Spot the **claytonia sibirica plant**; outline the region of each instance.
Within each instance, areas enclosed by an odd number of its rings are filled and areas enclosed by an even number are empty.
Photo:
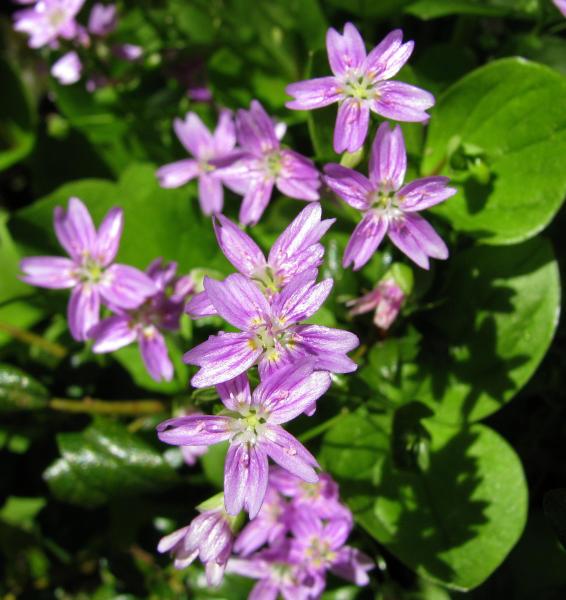
[[[183,312],[187,297],[193,292],[194,284],[190,276],[176,277],[176,263],[163,264],[162,259],[156,259],[149,266],[146,272],[155,284],[157,292],[145,300],[141,305],[129,310],[112,307],[116,314],[103,320],[90,331],[89,335],[93,340],[93,352],[98,353],[106,353],[115,351],[137,340],[143,361],[149,373],[156,381],[162,380],[171,381],[174,371],[161,330],[175,331],[179,329],[179,320]]]
[[[425,112],[434,105],[434,96],[419,88],[402,82],[390,81],[402,68],[412,53],[414,45],[412,40],[403,44],[401,30],[393,31],[367,55],[363,38],[354,25],[347,22],[342,35],[332,28],[327,31],[326,44],[329,62],[333,75],[299,82],[287,86],[287,93],[295,99],[287,103],[288,108],[296,110],[310,110],[338,103],[338,112],[334,134],[334,149],[337,153],[354,152],[361,148],[367,136],[370,111],[387,118],[403,122],[425,122],[430,116]]]
[[[212,135],[208,129],[202,122],[196,113],[188,113],[184,120],[176,119],[174,123],[174,130],[180,142],[194,158],[182,160],[162,166],[156,173],[162,187],[171,188],[182,186],[193,179],[198,177],[199,197],[200,206],[204,214],[208,215],[220,213],[223,207],[223,183],[235,191],[241,189],[242,183],[218,173],[213,161],[233,155],[236,142],[235,128],[230,111],[225,110],[220,113],[218,124]]]
[[[303,443],[325,432],[336,419],[359,408],[344,404],[350,396],[364,406],[365,399],[339,375],[355,372],[369,349],[354,332],[337,327],[341,311],[318,313],[334,289],[357,276],[340,270],[337,248],[342,232],[324,239],[336,218],[322,218],[326,210],[340,215],[340,204],[329,190],[363,214],[345,249],[342,266],[359,270],[371,260],[386,234],[397,248],[422,268],[429,268],[429,258],[447,259],[449,249],[418,212],[450,198],[455,192],[447,177],[433,176],[406,183],[407,157],[401,127],[380,124],[369,157],[369,178],[340,164],[323,164],[324,177],[311,159],[280,143],[286,128],[269,116],[257,99],[248,108],[221,108],[209,94],[202,115],[219,114],[213,132],[194,111],[174,120],[173,131],[191,157],[150,168],[150,179],[163,202],[156,210],[168,213],[168,227],[175,230],[175,217],[190,206],[165,206],[171,193],[159,188],[178,188],[197,178],[202,216],[191,212],[189,247],[198,247],[208,235],[219,251],[210,263],[190,265],[192,274],[206,272],[203,279],[177,275],[176,240],[155,258],[152,251],[146,272],[115,262],[124,222],[123,210],[112,207],[97,230],[84,203],[71,197],[67,211],[55,208],[55,233],[69,257],[32,257],[21,260],[24,282],[45,288],[72,289],[67,318],[74,339],[89,342],[83,353],[109,354],[136,342],[153,390],[173,389],[184,365],[174,360],[174,343],[192,341],[183,359],[191,368],[193,392],[179,388],[171,411],[161,398],[145,403],[160,414],[156,433],[161,442],[180,447],[186,465],[192,466],[214,445],[205,462],[225,446],[222,493],[197,507],[199,513],[190,524],[175,531],[167,524],[157,550],[173,554],[175,567],[182,570],[198,559],[204,564],[208,586],[220,585],[225,571],[258,580],[249,597],[253,600],[318,600],[323,594],[329,572],[359,586],[367,585],[373,561],[347,541],[354,527],[353,515],[340,499],[338,485]],[[325,39],[333,76],[290,84],[286,90],[295,98],[287,107],[306,110],[339,103],[333,146],[338,153],[360,151],[367,136],[371,110],[382,117],[409,122],[425,122],[434,99],[427,91],[392,80],[411,56],[414,42],[403,42],[402,32],[396,29],[368,54],[358,30],[348,22],[342,34],[330,28]],[[75,46],[54,64],[53,73],[61,83],[70,84],[81,78],[83,51],[108,52],[102,41],[117,28],[117,7],[94,4],[86,29],[75,21],[83,2],[43,0],[16,15],[17,28],[30,34],[31,46],[54,45],[63,38]],[[391,326],[411,290],[400,286],[392,273],[407,270],[402,281],[412,281],[413,268],[386,260],[375,290],[348,303],[352,317],[375,309],[374,324],[384,332]],[[275,190],[288,197],[308,202],[289,224],[245,230],[261,221]],[[294,429],[315,415],[319,401],[325,405],[317,414],[342,411],[302,435]],[[243,197],[237,225],[223,187]],[[135,387],[143,380],[130,368],[127,351],[115,358],[130,372]],[[353,293],[335,293],[337,303],[361,294],[357,288]],[[171,466],[159,456],[152,464],[166,472]],[[167,460],[180,462],[179,451],[166,453]],[[219,319],[226,321],[226,331],[217,331]],[[320,189],[323,182],[328,186],[321,202]],[[332,383],[344,391],[333,396]],[[333,468],[321,453],[321,464]]]
[[[274,186],[282,193],[291,198],[309,201],[318,200],[320,183],[318,171],[311,160],[290,149],[281,147],[274,121],[269,117],[260,103],[253,100],[249,110],[238,109],[236,119],[237,137],[241,152],[237,160],[223,161],[227,164],[219,169],[222,177],[228,177],[246,182],[245,192],[239,215],[240,222],[245,225],[254,225],[259,221],[271,198]]]
[[[298,441],[280,426],[306,411],[313,412],[316,401],[326,392],[330,385],[329,374],[322,372],[313,372],[313,363],[308,361],[299,366],[291,365],[264,379],[251,395],[247,375],[242,375],[216,388],[228,414],[215,416],[194,415],[172,419],[161,424],[158,428],[160,440],[177,445],[209,445],[229,440],[230,444],[225,463],[224,492],[226,511],[235,516],[244,508],[252,520],[260,510],[266,493],[268,480],[268,457],[292,473],[311,483],[315,483],[318,479],[314,468],[318,466],[315,459]]]
[[[563,15],[566,16],[566,0],[553,0],[553,2]]]
[[[403,135],[398,125],[392,129],[384,122],[379,128],[372,146],[369,162],[369,179],[353,170],[337,164],[330,164],[325,167],[325,181],[334,192],[351,206],[363,212],[363,218],[354,231],[344,252],[343,267],[352,266],[356,270],[364,266],[375,252],[386,234],[396,247],[422,268],[429,269],[429,257],[445,260],[448,256],[448,248],[428,222],[416,213],[445,201],[456,193],[456,189],[448,186],[448,177],[435,176],[418,179],[403,186],[407,164],[407,159]]]
[[[86,340],[91,328],[99,322],[101,302],[123,309],[134,309],[156,292],[156,285],[150,277],[134,267],[113,263],[118,250],[123,227],[123,211],[118,208],[110,209],[97,231],[86,207],[78,198],[70,198],[67,212],[58,206],[54,213],[54,227],[59,242],[69,254],[69,258],[51,256],[26,258],[21,261],[21,268],[24,274],[22,278],[27,284],[54,289],[72,289],[71,296],[68,306],[68,324],[75,340]]]

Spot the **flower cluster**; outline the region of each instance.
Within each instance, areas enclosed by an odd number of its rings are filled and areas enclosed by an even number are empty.
[[[257,224],[269,202],[275,185],[285,196],[310,201],[318,200],[320,183],[318,171],[309,159],[281,146],[274,120],[269,117],[259,102],[252,101],[250,109],[237,111],[234,123],[228,110],[222,110],[216,131],[212,135],[195,113],[188,113],[184,121],[176,120],[174,126],[178,139],[195,158],[165,165],[156,172],[162,187],[179,187],[194,178],[199,177],[199,198],[203,212],[208,215],[219,215],[223,208],[222,184],[244,197],[238,220],[245,225]],[[436,176],[422,178],[405,184],[407,158],[402,130],[398,125],[392,128],[385,121],[379,128],[373,143],[369,159],[369,178],[339,164],[327,164],[324,168],[324,183],[339,197],[364,215],[354,231],[343,256],[343,266],[360,269],[370,260],[386,234],[397,248],[422,268],[429,269],[429,258],[446,259],[449,251],[441,238],[418,212],[445,201],[456,193],[456,189],[448,186],[449,178]],[[402,43],[402,33],[398,30],[391,33],[367,56],[362,38],[354,25],[347,23],[343,35],[330,28],[327,37],[327,51],[334,76],[298,82],[288,86],[287,91],[296,98],[286,106],[295,109],[312,109],[338,101],[339,106],[334,145],[336,152],[360,150],[367,136],[370,110],[389,118],[404,121],[428,121],[427,111],[435,102],[429,93],[404,83],[387,81],[401,69],[412,53],[413,42]]]
[[[369,580],[367,573],[374,567],[371,559],[346,543],[353,526],[352,514],[339,500],[339,488],[328,473],[321,473],[317,483],[308,483],[280,468],[270,470],[264,503],[257,516],[238,533],[238,521],[222,510],[218,499],[211,499],[208,510],[203,510],[189,525],[162,538],[157,549],[162,552],[170,551],[175,557],[174,565],[178,568],[184,568],[198,556],[205,565],[209,585],[218,585],[224,571],[259,580],[248,597],[252,600],[275,600],[280,593],[284,598],[315,599],[320,597],[326,586],[326,575],[329,571],[357,585],[366,585]]]
[[[96,231],[87,208],[79,198],[70,198],[67,211],[57,206],[54,212],[54,229],[59,242],[70,258],[47,256],[26,258],[21,261],[22,279],[31,285],[53,289],[72,289],[68,308],[68,323],[72,335],[77,341],[94,340],[93,348],[95,352],[110,352],[138,340],[142,357],[150,375],[157,380],[170,380],[174,374],[161,330],[177,330],[187,299],[195,290],[190,276],[176,277],[176,263],[164,264],[161,258],[152,262],[145,273],[131,266],[113,263],[118,251],[125,217],[121,208],[111,208]],[[116,314],[100,321],[101,303]]]
[[[289,197],[309,201],[319,200],[320,181],[318,172],[311,160],[290,149],[282,148],[280,138],[284,133],[267,114],[259,102],[253,100],[249,110],[238,110],[234,122],[229,111],[222,110],[216,131],[212,135],[195,113],[188,113],[184,121],[176,120],[173,126],[179,140],[194,158],[165,165],[156,172],[162,187],[178,187],[198,176],[199,182],[199,199],[203,212],[208,215],[221,213],[223,206],[222,184],[243,197],[239,218],[241,223],[252,226],[258,222],[269,203],[274,186]]]
[[[86,27],[80,24],[77,18],[86,0],[19,0],[23,4],[29,4],[27,8],[17,11],[14,15],[14,29],[28,35],[28,43],[31,48],[47,47],[57,50],[62,48],[66,50],[52,65],[51,74],[63,85],[70,85],[79,81],[83,73],[83,63],[80,54],[93,48],[97,51],[98,60],[102,60],[107,52],[118,58],[129,61],[137,60],[142,54],[142,48],[133,44],[113,43],[108,47],[102,42],[115,31],[117,24],[117,9],[115,5],[93,4]],[[86,86],[90,92],[103,84],[108,83],[103,75],[93,70],[90,74]]]

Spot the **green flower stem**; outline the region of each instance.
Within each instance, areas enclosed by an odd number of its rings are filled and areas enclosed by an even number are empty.
[[[15,339],[31,346],[42,350],[58,359],[62,359],[67,355],[68,351],[65,347],[57,343],[49,341],[38,335],[10,324],[2,322],[0,322],[0,331],[6,333]]]
[[[167,406],[161,401],[152,399],[129,401],[107,401],[86,397],[81,400],[74,400],[62,398],[52,398],[49,403],[49,407],[54,410],[69,412],[99,414],[128,415],[140,415],[155,414],[163,412],[167,410]]]

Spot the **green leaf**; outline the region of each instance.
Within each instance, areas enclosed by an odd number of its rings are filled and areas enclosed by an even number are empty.
[[[26,410],[31,410],[43,408],[47,405],[48,399],[48,392],[41,384],[19,369],[7,364],[0,364],[0,413],[5,413]]]
[[[475,70],[447,90],[433,111],[422,170],[424,174],[440,173],[452,177],[459,190],[458,195],[435,208],[435,212],[449,220],[456,229],[495,244],[510,244],[530,238],[543,229],[556,214],[566,195],[566,171],[561,157],[566,153],[566,113],[560,100],[566,96],[566,79],[551,69],[522,59],[504,59]]]
[[[0,271],[3,275],[0,279],[0,303],[4,303],[10,299],[32,294],[34,289],[18,279],[19,269],[19,261],[20,257],[12,240],[6,226],[7,215],[0,213]]]
[[[427,468],[416,474],[397,471],[389,459],[378,465],[375,473],[376,491],[374,514],[381,525],[375,536],[390,550],[420,574],[456,589],[467,590],[478,586],[498,567],[518,540],[526,523],[527,509],[527,489],[520,461],[510,446],[495,432],[483,425],[474,425],[468,430],[461,430],[429,421],[427,427],[431,435],[430,462]]]
[[[177,261],[181,274],[197,267],[216,268],[226,272],[228,265],[218,248],[210,220],[201,214],[194,195],[195,188],[191,186],[170,190],[160,188],[156,178],[154,165],[134,165],[127,169],[117,184],[103,180],[83,180],[66,184],[45,198],[18,212],[11,218],[10,227],[15,239],[25,245],[26,252],[37,254],[63,254],[56,240],[52,227],[53,209],[58,205],[66,206],[69,197],[76,196],[85,202],[96,223],[100,222],[109,209],[114,206],[123,207],[125,215],[125,225],[117,261],[129,264],[144,269],[157,257]]]
[[[6,523],[27,530],[31,529],[36,516],[46,504],[46,499],[41,497],[23,497],[9,496],[0,510],[0,519]]]
[[[30,103],[17,73],[7,61],[0,59],[0,88],[2,92],[0,96],[0,172],[26,157],[34,145],[33,117]]]
[[[131,432],[121,423],[97,417],[91,426],[81,433],[65,433],[57,435],[57,442],[62,456],[53,463],[44,473],[44,477],[54,495],[61,500],[82,506],[93,507],[103,504],[116,497],[132,496],[140,493],[164,489],[175,483],[177,477],[175,472],[161,455],[143,440]]]
[[[466,590],[478,586],[497,568],[520,537],[526,521],[527,505],[527,489],[520,461],[510,446],[495,432],[481,424],[462,430],[427,419],[423,421],[430,437],[427,462],[416,471],[397,470],[387,449],[388,427],[384,417],[357,413],[339,422],[324,438],[320,460],[339,481],[341,493],[354,512],[356,520],[373,536],[420,575],[452,588]]]
[[[357,16],[363,19],[389,16],[400,12],[403,7],[411,2],[411,0],[379,0],[378,2],[371,0],[330,0],[329,3],[339,9],[344,10]]]
[[[418,0],[409,5],[405,11],[420,18],[428,20],[455,14],[498,17],[508,16],[515,17],[535,16],[538,11],[538,4],[537,0]]]
[[[413,373],[413,380],[422,379],[422,387],[412,396],[428,404],[442,421],[453,422],[479,420],[496,411],[512,398],[530,378],[546,353],[556,329],[560,306],[560,286],[558,269],[551,246],[546,240],[538,238],[513,247],[475,247],[451,258],[446,289],[440,307],[430,314],[431,335],[424,335],[425,346],[416,361],[418,374]]]

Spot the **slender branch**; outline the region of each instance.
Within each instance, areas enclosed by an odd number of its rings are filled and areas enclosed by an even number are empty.
[[[42,337],[29,331],[20,328],[11,324],[0,322],[0,332],[4,332],[11,336],[17,340],[42,350],[57,358],[63,358],[67,355],[68,351],[65,347],[57,343],[49,341]]]
[[[129,401],[110,401],[95,399],[88,397],[81,400],[74,400],[62,398],[52,398],[49,403],[49,407],[54,410],[67,412],[101,414],[128,415],[139,415],[156,414],[167,410],[166,405],[162,401],[152,399]]]
[[[309,430],[298,437],[301,442],[306,442],[320,435],[329,429],[342,419],[346,415],[350,412],[348,409],[344,408],[336,415],[328,420]]]

